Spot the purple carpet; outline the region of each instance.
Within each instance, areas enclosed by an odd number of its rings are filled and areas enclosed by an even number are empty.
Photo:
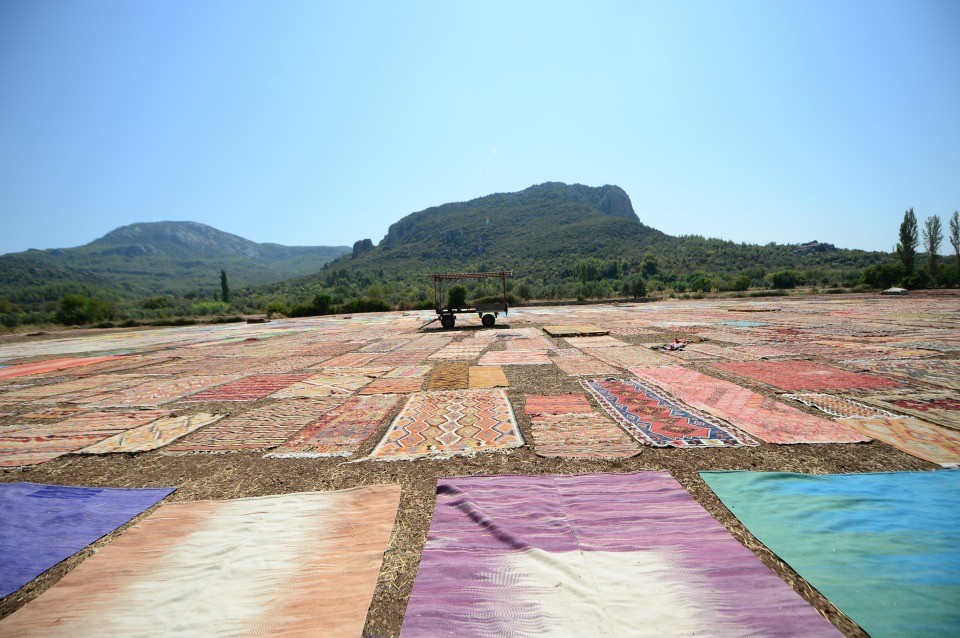
[[[123,525],[173,492],[175,488],[135,489],[69,487],[28,483],[0,484],[0,597],[11,594],[50,568]]]
[[[715,521],[667,472],[609,474],[440,478],[434,516],[402,627],[402,636],[651,635],[720,635],[813,636],[840,635],[836,629]]]

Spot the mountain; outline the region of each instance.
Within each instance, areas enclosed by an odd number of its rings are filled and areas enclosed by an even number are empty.
[[[221,269],[226,271],[231,288],[263,285],[317,271],[327,262],[351,250],[347,247],[295,247],[253,242],[196,222],[153,222],[123,226],[88,244],[75,248],[27,251],[0,256],[0,296],[18,304],[32,304],[59,299],[63,294],[74,292],[99,295],[116,300],[159,295],[192,296],[219,290]]]
[[[666,285],[698,272],[710,277],[730,278],[745,273],[757,284],[773,270],[786,269],[830,271],[832,277],[876,263],[887,256],[883,253],[845,250],[819,243],[757,246],[695,236],[672,237],[643,223],[635,212],[627,192],[615,185],[596,187],[549,182],[517,192],[493,194],[464,202],[445,204],[407,215],[395,223],[375,247],[369,239],[355,244],[353,252],[327,264],[323,272],[265,288],[269,292],[354,286],[356,292],[368,285],[396,282],[392,289],[422,285],[428,272],[514,270],[514,279],[536,286],[583,282],[592,278],[618,280],[632,274],[661,279]]]
[[[519,192],[494,194],[466,202],[446,204],[408,215],[392,225],[377,246],[358,255],[341,258],[327,268],[403,270],[422,270],[516,268],[535,260],[541,267],[534,269],[540,275],[573,258],[604,255],[613,256],[622,244],[646,245],[667,239],[666,235],[643,224],[636,215],[629,197],[620,187],[610,185],[595,187],[549,182]]]

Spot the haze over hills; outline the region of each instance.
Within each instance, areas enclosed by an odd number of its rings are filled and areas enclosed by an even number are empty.
[[[332,259],[350,250],[347,246],[294,247],[254,242],[196,222],[150,222],[123,226],[88,244],[76,248],[24,251],[0,256],[0,295],[15,303],[25,303],[54,300],[67,293],[79,292],[102,295],[111,299],[161,295],[199,295],[219,289],[219,272],[225,270],[234,288],[260,285],[314,272]]]

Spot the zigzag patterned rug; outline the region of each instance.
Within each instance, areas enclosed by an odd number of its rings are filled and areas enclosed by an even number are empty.
[[[589,413],[555,414],[547,414],[531,418],[531,429],[535,443],[534,451],[538,456],[547,457],[601,459],[626,458],[640,454],[640,448],[636,442],[608,417],[594,412]]]
[[[838,391],[901,387],[901,383],[893,380],[869,374],[853,372],[813,362],[800,360],[781,360],[783,361],[719,362],[710,364],[713,368],[762,383],[769,386],[789,392],[804,391]]]
[[[681,401],[721,418],[753,436],[770,443],[786,444],[801,443],[840,443],[863,442],[871,440],[846,426],[826,419],[814,416],[729,382],[720,380],[687,368],[673,366],[632,368],[630,372],[645,381],[661,387]]]
[[[501,390],[458,390],[420,393],[411,396],[369,457],[379,459],[415,458],[435,454],[458,454],[518,447],[524,443],[505,393]]]
[[[286,442],[267,455],[266,458],[306,458],[336,456],[351,456],[388,416],[400,400],[398,395],[353,396],[340,406],[326,413],[318,420],[295,434]]]
[[[124,532],[34,600],[0,622],[5,636],[120,636],[151,635],[236,636],[252,634],[266,636],[361,636],[397,512],[401,490],[399,485],[378,485],[334,492],[311,492],[222,501],[170,502]]]
[[[842,422],[870,437],[880,440],[913,456],[947,467],[957,467],[960,463],[960,432],[947,429],[909,417],[891,418],[857,418],[841,419]]]
[[[195,414],[162,418],[145,425],[131,429],[108,438],[78,451],[81,454],[98,454],[143,452],[160,448],[192,432],[217,421],[226,415],[219,414],[197,413]]]
[[[841,635],[835,628],[716,521],[666,471],[628,474],[604,474],[441,478],[438,483],[436,505],[401,630],[401,637],[448,635],[475,638],[514,636],[769,636],[819,637]]]
[[[192,402],[254,401],[268,396],[311,376],[309,373],[291,373],[289,374],[270,374],[264,375],[254,374],[220,386],[206,390],[188,397],[185,401]]]
[[[190,434],[166,447],[163,453],[206,452],[220,452],[269,449],[284,443],[289,437],[343,403],[345,397],[283,399],[254,409],[241,415],[230,417]]]
[[[908,379],[956,390],[960,390],[960,360],[891,360],[889,361],[872,361],[860,362],[862,367],[876,373],[894,375],[900,378]]]
[[[733,447],[757,445],[756,441],[732,427],[723,425],[716,420],[687,407],[659,392],[633,379],[595,379],[581,381],[582,386],[594,396],[603,408],[635,438],[641,443],[654,446],[691,447]]]

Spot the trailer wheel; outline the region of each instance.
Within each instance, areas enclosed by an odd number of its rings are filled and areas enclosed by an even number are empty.
[[[446,329],[453,328],[455,324],[455,315],[442,315],[440,319],[441,326]]]
[[[490,327],[494,326],[495,322],[495,316],[491,314],[486,314],[482,316],[482,325],[485,327]]]

